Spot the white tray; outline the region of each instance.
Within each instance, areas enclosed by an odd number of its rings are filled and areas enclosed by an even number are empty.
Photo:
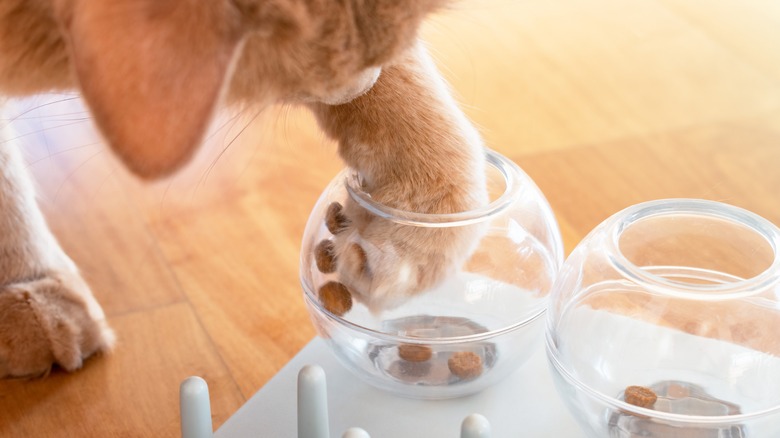
[[[530,360],[504,381],[475,395],[451,400],[429,401],[402,398],[383,392],[360,381],[341,366],[322,340],[316,337],[275,376],[215,432],[217,438],[259,437],[280,438],[297,436],[297,380],[299,370],[306,365],[315,364],[323,368],[326,374],[330,437],[340,437],[349,427],[360,427],[369,433],[372,438],[457,438],[460,434],[461,423],[469,414],[480,413],[490,422],[491,437],[578,438],[585,437],[558,397],[549,373],[542,345]]]

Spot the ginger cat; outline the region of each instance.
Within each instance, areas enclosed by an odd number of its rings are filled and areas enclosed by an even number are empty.
[[[373,199],[394,208],[427,213],[450,213],[468,210],[487,202],[483,173],[484,150],[478,133],[458,108],[415,33],[425,15],[446,5],[442,0],[5,0],[0,3],[0,95],[14,96],[66,89],[79,89],[108,145],[131,171],[144,178],[164,177],[184,165],[197,148],[217,107],[224,102],[242,105],[263,106],[276,102],[298,102],[311,107],[326,134],[337,140],[340,156],[361,174]],[[112,348],[114,336],[101,309],[73,263],[61,249],[35,203],[31,182],[17,150],[7,141],[0,141],[0,377],[43,375],[55,364],[69,371],[79,369],[85,357]],[[374,221],[348,202],[345,208],[350,230],[336,236],[337,260],[366,259],[359,268],[340,262],[343,281],[374,311],[395,304],[435,284],[466,258],[476,236],[463,232],[433,231],[400,233],[398,224]],[[392,244],[394,257],[389,259],[374,247]],[[350,242],[359,242],[364,254],[354,254]],[[412,275],[398,276],[401,265],[411,268]]]

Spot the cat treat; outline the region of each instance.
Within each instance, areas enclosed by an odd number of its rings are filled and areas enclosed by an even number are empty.
[[[624,398],[627,403],[640,407],[647,408],[652,408],[658,398],[654,391],[649,388],[641,386],[628,386],[624,392]]]
[[[448,366],[452,374],[462,379],[471,379],[479,376],[482,372],[482,358],[474,352],[456,352],[448,359]]]
[[[316,265],[319,271],[323,273],[333,273],[336,269],[336,258],[334,245],[332,241],[327,239],[320,242],[316,247],[314,251]]]
[[[432,356],[432,349],[429,347],[424,345],[410,344],[401,344],[398,348],[398,354],[401,359],[410,362],[423,362],[429,360]]]
[[[330,281],[322,286],[319,290],[318,294],[320,302],[326,310],[338,316],[342,316],[350,310],[352,306],[352,297],[348,289],[341,283],[334,281]]]
[[[331,233],[335,235],[347,228],[349,221],[346,216],[342,213],[343,208],[341,204],[337,202],[333,202],[328,207],[325,218],[326,226]]]

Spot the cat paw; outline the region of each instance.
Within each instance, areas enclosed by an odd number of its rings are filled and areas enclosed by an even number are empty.
[[[331,203],[325,216],[325,225],[334,237],[320,242],[314,249],[314,257],[318,269],[324,274],[335,273],[339,283],[344,285],[355,301],[363,303],[373,314],[397,307],[412,297],[432,288],[460,269],[474,249],[482,232],[481,225],[470,225],[455,227],[435,227],[417,226],[372,214],[350,199],[343,206],[338,203]]]
[[[0,286],[0,378],[11,377],[33,377],[47,375],[54,363],[67,371],[73,371],[81,367],[83,360],[96,353],[110,350],[116,337],[106,322],[102,310],[84,281],[78,274],[69,273],[51,273],[43,278]]]

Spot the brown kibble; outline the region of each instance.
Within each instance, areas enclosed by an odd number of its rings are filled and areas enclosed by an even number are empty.
[[[314,250],[315,260],[317,267],[322,273],[333,273],[336,269],[336,263],[335,248],[333,242],[326,239],[319,243]]]
[[[341,283],[334,281],[330,281],[322,286],[319,290],[318,294],[320,302],[326,310],[338,316],[342,316],[352,308],[352,298],[348,289]]]
[[[633,405],[644,408],[652,408],[657,400],[657,396],[654,391],[649,388],[641,386],[628,386],[624,392],[624,397],[626,402]]]
[[[401,359],[411,362],[423,362],[429,360],[432,356],[432,350],[429,346],[414,344],[401,344],[398,348],[398,354]]]
[[[341,204],[337,202],[333,202],[328,207],[325,218],[325,222],[326,226],[331,233],[335,235],[347,228],[349,221],[342,212],[343,208]]]
[[[481,374],[482,370],[482,358],[474,352],[456,352],[448,359],[448,366],[451,372],[456,376],[462,379],[469,379],[474,378]]]

